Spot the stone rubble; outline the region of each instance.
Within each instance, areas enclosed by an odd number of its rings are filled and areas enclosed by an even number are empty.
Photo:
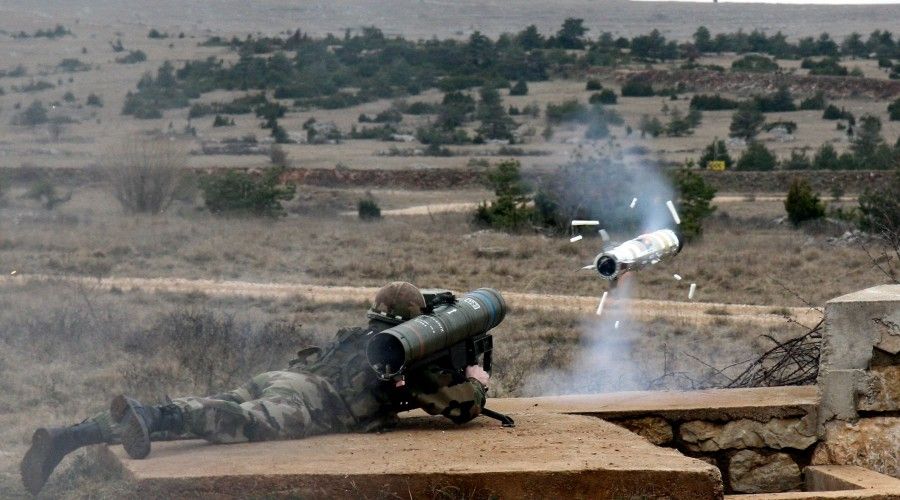
[[[803,419],[788,419],[774,418],[765,423],[747,419],[732,421],[723,424],[703,421],[686,422],[680,426],[680,437],[688,450],[699,452],[711,452],[730,449],[761,448],[770,448],[777,449],[790,448],[802,450],[812,446],[817,440],[815,425]]]
[[[883,417],[862,418],[855,423],[836,421],[828,422],[825,426],[825,437],[816,448],[812,460],[813,465],[835,464],[840,465],[858,465],[900,479],[900,417]]]
[[[784,453],[765,454],[751,450],[741,450],[730,458],[728,475],[731,487],[737,493],[765,493],[784,492],[799,489],[802,484],[801,472],[799,467],[790,456]]]
[[[655,445],[663,445],[671,442],[674,438],[672,427],[667,420],[659,417],[650,416],[646,417],[625,420],[614,422],[643,437]]]

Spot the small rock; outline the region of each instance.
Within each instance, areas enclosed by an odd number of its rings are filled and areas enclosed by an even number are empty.
[[[674,436],[672,428],[668,421],[662,418],[650,416],[648,417],[624,420],[615,423],[643,437],[655,445],[662,445],[671,442]]]
[[[800,468],[789,455],[782,453],[776,453],[767,455],[751,450],[742,450],[731,457],[729,465],[729,478],[732,489],[740,493],[767,493],[784,492],[798,489],[802,484]]]

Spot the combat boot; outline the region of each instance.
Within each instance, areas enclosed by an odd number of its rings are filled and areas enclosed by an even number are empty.
[[[182,411],[177,405],[171,404],[156,406],[146,406],[131,398],[121,395],[113,399],[110,409],[111,416],[122,428],[121,440],[124,448],[131,458],[142,459],[149,455],[151,448],[151,434],[158,432],[167,432],[181,433],[183,428],[183,418]]]
[[[38,494],[55,468],[65,456],[80,447],[107,442],[99,424],[95,422],[85,422],[68,427],[54,428],[39,428],[33,434],[31,446],[25,455],[20,465],[20,470],[23,483],[26,489],[34,495]]]

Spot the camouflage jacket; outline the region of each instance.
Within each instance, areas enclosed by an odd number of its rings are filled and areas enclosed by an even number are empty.
[[[373,320],[367,328],[347,328],[339,330],[334,341],[322,348],[313,348],[302,350],[291,364],[290,371],[313,373],[328,380],[342,399],[357,422],[357,430],[367,431],[381,428],[395,421],[399,412],[420,408],[432,415],[442,415],[457,423],[465,423],[479,415],[486,399],[486,388],[476,379],[454,380],[453,373],[433,364],[408,372],[401,387],[394,381],[381,381],[367,362],[365,348],[371,336],[389,326]]]

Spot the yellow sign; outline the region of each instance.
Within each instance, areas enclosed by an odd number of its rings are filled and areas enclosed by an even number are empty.
[[[712,160],[707,162],[707,169],[713,171],[724,171],[726,168],[726,162],[719,160]]]

